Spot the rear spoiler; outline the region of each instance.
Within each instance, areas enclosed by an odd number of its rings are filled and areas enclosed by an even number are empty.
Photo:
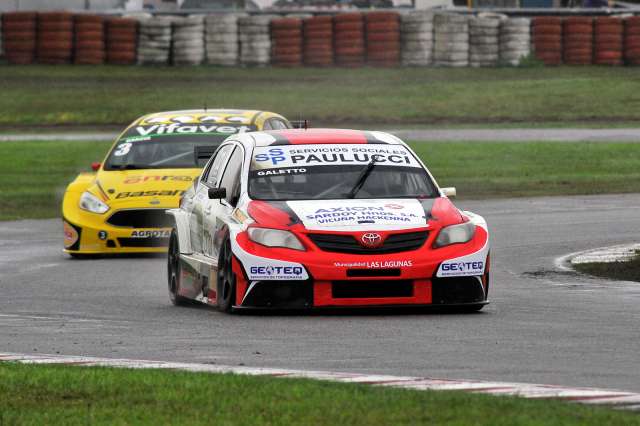
[[[214,146],[194,146],[194,160],[198,167],[203,167],[209,159],[216,151],[219,145]]]

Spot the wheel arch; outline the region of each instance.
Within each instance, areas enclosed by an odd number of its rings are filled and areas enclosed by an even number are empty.
[[[193,252],[190,241],[189,222],[189,218],[187,213],[180,209],[171,209],[166,211],[167,214],[173,218],[173,227],[176,231],[178,237],[178,241],[181,254],[190,254]]]

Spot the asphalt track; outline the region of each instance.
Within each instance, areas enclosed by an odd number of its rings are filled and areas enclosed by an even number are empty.
[[[436,142],[441,141],[474,141],[478,142],[491,141],[526,142],[533,141],[574,142],[579,141],[604,142],[640,142],[640,128],[585,129],[575,128],[542,128],[538,129],[522,128],[514,128],[512,129],[407,129],[399,130],[389,129],[383,130],[396,135],[404,140],[410,140]],[[0,134],[0,142],[15,141],[58,141],[62,140],[86,142],[95,141],[111,141],[119,134],[115,132],[71,132],[69,133],[40,133]]]
[[[435,313],[427,311],[357,312],[326,314],[225,315],[207,307],[177,308],[169,304],[165,281],[165,260],[161,257],[115,258],[77,261],[61,253],[61,225],[59,220],[0,222],[0,352],[60,354],[312,370],[554,384],[568,386],[591,386],[640,392],[640,284],[593,279],[556,269],[554,262],[558,256],[595,247],[636,242],[640,224],[640,194],[457,202],[459,206],[486,216],[493,237],[491,304],[478,314]]]

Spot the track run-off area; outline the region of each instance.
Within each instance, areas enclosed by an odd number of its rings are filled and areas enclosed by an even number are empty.
[[[51,354],[152,360],[217,365],[342,372],[361,374],[527,383],[581,387],[597,387],[640,393],[640,370],[638,366],[640,346],[640,284],[601,280],[557,268],[556,259],[569,253],[599,247],[638,242],[636,233],[640,226],[640,194],[461,201],[456,204],[486,217],[493,238],[491,304],[475,315],[422,310],[360,311],[325,313],[274,313],[266,315],[225,315],[206,307],[175,308],[169,303],[166,286],[166,263],[163,256],[116,257],[91,260],[75,260],[62,253],[62,227],[59,219],[0,222],[0,353]]]

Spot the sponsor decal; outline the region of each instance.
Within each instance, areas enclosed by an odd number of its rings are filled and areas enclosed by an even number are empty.
[[[361,206],[356,205],[352,206],[345,206],[337,207],[319,208],[311,213],[304,216],[306,220],[312,220],[320,224],[329,224],[333,223],[338,224],[347,222],[364,223],[375,223],[378,221],[401,223],[408,223],[420,218],[424,218],[424,215],[408,212],[397,212],[396,209],[389,209],[386,205],[370,206]],[[375,245],[370,246],[375,248]]]
[[[169,238],[171,232],[168,228],[164,230],[134,230],[131,234],[131,238]]]
[[[299,174],[306,173],[308,169],[302,168],[295,168],[293,169],[276,169],[257,171],[256,174],[258,176],[275,176],[282,175]]]
[[[171,181],[188,182],[193,181],[193,177],[186,175],[159,175],[137,176],[127,176],[123,182],[125,184],[135,184],[143,182]]]
[[[251,266],[249,269],[249,278],[252,280],[259,280],[264,279],[275,280],[298,279],[305,279],[301,277],[307,274],[302,266],[279,266],[269,265],[267,266]]]
[[[380,261],[346,262],[335,262],[334,267],[355,268],[367,268],[371,269],[384,268],[390,268],[409,267],[413,266],[412,260],[400,260],[396,261]]]
[[[187,115],[164,115],[151,117],[144,120],[139,123],[140,125],[159,124],[170,124],[174,123],[185,124],[216,123],[249,123],[251,118],[240,116],[226,116],[207,114],[189,114]]]
[[[366,164],[375,159],[379,165],[385,165],[411,167],[421,167],[414,156],[408,150],[401,146],[325,145],[311,145],[303,147],[293,146],[269,147],[255,147],[254,152],[252,169],[261,169],[278,167],[287,168],[298,166],[331,165],[360,164]]]
[[[254,130],[254,126],[249,126],[219,125],[213,124],[209,125],[205,124],[198,124],[188,125],[180,123],[174,123],[170,124],[156,124],[149,126],[136,126],[135,131],[141,136],[152,136],[176,134],[185,134],[204,133],[221,134],[228,135],[247,132],[248,131]]]
[[[108,233],[106,231],[102,230],[98,232],[98,238],[101,240],[106,240],[108,237]]]
[[[68,248],[74,245],[78,241],[79,237],[78,233],[73,226],[65,221],[63,221],[64,244],[64,248]]]
[[[183,190],[164,190],[160,191],[154,190],[149,191],[143,191],[125,192],[121,192],[117,194],[115,198],[118,199],[131,198],[140,197],[163,196],[181,196],[187,191]]]
[[[451,262],[445,262],[441,264],[440,270],[438,276],[444,277],[449,276],[465,276],[482,275],[484,271],[484,261],[453,261]]]

